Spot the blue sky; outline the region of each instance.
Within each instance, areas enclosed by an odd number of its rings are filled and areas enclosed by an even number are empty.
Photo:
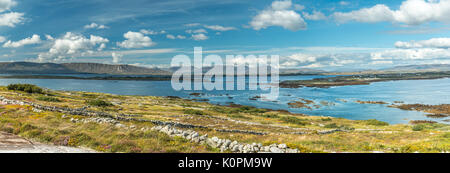
[[[221,55],[280,54],[281,65],[285,68],[312,68],[332,70],[350,70],[384,68],[399,65],[422,64],[450,64],[450,0],[378,0],[374,1],[362,0],[349,1],[331,0],[229,0],[225,1],[199,0],[130,0],[126,1],[104,0],[0,0],[0,61],[67,62],[95,62],[115,64],[132,64],[146,66],[166,67],[175,54],[192,54],[193,46],[202,46],[205,54],[214,53]]]

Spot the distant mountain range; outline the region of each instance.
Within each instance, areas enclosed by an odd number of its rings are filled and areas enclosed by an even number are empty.
[[[118,65],[94,63],[44,63],[22,62],[0,62],[0,73],[7,74],[84,74],[88,73],[91,74],[105,74],[128,75],[170,75],[181,67],[175,67],[162,69],[158,68],[151,68],[128,65]],[[310,74],[358,74],[381,73],[413,72],[427,72],[450,71],[450,64],[430,64],[428,65],[416,65],[400,66],[376,70],[368,70],[356,72],[329,72],[321,70],[310,69],[302,68],[280,69],[280,75]],[[211,67],[205,67],[201,70],[205,73],[211,69]],[[250,68],[246,67],[245,70],[248,75],[249,69]],[[268,73],[270,73],[270,66],[268,69]],[[224,66],[224,72],[227,67]]]
[[[99,74],[120,74],[124,75],[128,74],[145,75],[169,75],[172,73],[156,68],[151,68],[141,67],[130,65],[115,65],[95,63],[64,63],[60,64],[54,63],[44,63],[22,62],[0,62],[0,73],[25,74],[80,74],[84,73]]]

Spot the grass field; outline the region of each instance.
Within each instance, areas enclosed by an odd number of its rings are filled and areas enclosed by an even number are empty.
[[[9,90],[5,87],[0,87],[0,95],[8,99],[31,102],[42,105],[102,112],[117,116],[124,115],[131,115],[143,120],[156,120],[166,122],[174,122],[205,127],[192,129],[203,135],[213,136],[248,143],[260,143],[266,145],[274,143],[284,143],[303,152],[450,152],[450,125],[434,123],[402,124],[392,125],[375,120],[362,120],[358,121],[338,118],[294,114],[284,111],[277,111],[237,105],[229,106],[219,106],[202,102],[196,102],[178,98],[174,98],[147,96],[130,96],[83,92],[65,91],[58,91],[43,89],[43,93],[32,93],[21,91]],[[221,152],[217,148],[213,148],[203,144],[189,142],[182,138],[172,137],[160,132],[149,130],[155,125],[149,122],[131,121],[120,122],[125,128],[110,123],[84,122],[80,120],[92,118],[84,116],[67,114],[59,112],[35,110],[30,105],[4,104],[0,105],[0,131],[13,133],[31,140],[59,145],[88,147],[101,152],[193,152]],[[262,135],[236,132],[223,132],[222,129],[259,132],[266,134]]]

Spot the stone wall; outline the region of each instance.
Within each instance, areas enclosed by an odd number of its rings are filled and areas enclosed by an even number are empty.
[[[205,144],[211,147],[216,148],[220,148],[221,152],[228,151],[238,153],[299,153],[298,149],[292,149],[288,148],[286,144],[273,144],[268,146],[264,146],[259,143],[248,144],[235,141],[232,141],[228,139],[221,139],[217,137],[208,138],[207,134],[203,135],[199,135],[199,133],[192,130],[184,130],[178,129],[169,125],[164,126],[156,126],[151,129],[154,130],[165,133],[170,136],[176,136],[181,137],[195,143]]]

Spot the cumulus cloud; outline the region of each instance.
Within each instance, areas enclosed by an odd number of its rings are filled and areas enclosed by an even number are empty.
[[[450,38],[433,38],[428,40],[414,41],[405,42],[399,41],[395,43],[395,47],[404,49],[419,48],[450,48]]]
[[[112,54],[112,62],[116,64],[121,62],[123,57],[123,54],[118,53],[114,52]]]
[[[61,61],[67,59],[65,58],[84,56],[94,53],[96,50],[98,51],[105,47],[105,44],[109,42],[109,40],[105,38],[98,36],[92,35],[88,38],[82,35],[73,33],[72,32],[68,32],[62,37],[54,40],[51,47],[48,52],[43,53],[39,53],[37,61],[43,62],[48,61]]]
[[[92,24],[86,25],[83,27],[86,29],[107,29],[108,27],[107,26],[95,23],[90,23]]]
[[[271,26],[280,26],[284,28],[292,31],[296,31],[306,29],[307,25],[301,15],[296,12],[292,9],[292,4],[291,0],[285,0],[283,1],[274,1],[270,7],[260,12],[252,18],[250,25],[253,29],[257,30],[264,29]]]
[[[282,57],[280,59],[280,67],[283,68],[301,67],[304,68],[317,68],[327,66],[337,66],[342,65],[345,60],[345,59],[339,60],[341,59],[336,58],[335,55],[329,54],[316,54],[300,53],[297,53]]]
[[[137,48],[150,47],[155,45],[156,43],[153,42],[151,38],[139,32],[135,32],[129,31],[128,32],[124,34],[124,38],[126,38],[127,39],[122,42],[118,42],[117,45],[123,48],[129,48],[127,49],[133,48]]]
[[[0,36],[0,43],[2,43],[6,41],[6,37],[2,36]]]
[[[368,8],[364,8],[357,10],[349,12],[335,12],[333,15],[334,19],[339,23],[343,23],[351,21],[364,22],[369,23],[380,22],[384,22],[403,23],[409,25],[417,25],[429,22],[437,22],[450,23],[450,0],[407,0],[402,2],[401,7],[397,10],[392,10],[387,6],[383,4],[378,4],[372,7]]]
[[[234,27],[226,27],[218,25],[204,25],[205,28],[210,29],[216,31],[223,31],[221,32],[225,31],[236,30],[236,28]]]
[[[374,60],[418,60],[431,59],[435,59],[450,58],[450,51],[449,49],[427,48],[422,48],[420,49],[395,49],[387,50],[380,52],[376,52],[371,54],[371,59]]]
[[[14,27],[18,24],[23,22],[22,21],[24,20],[24,13],[13,12],[9,12],[9,13],[0,14],[0,26],[3,26]]]
[[[289,58],[296,61],[297,62],[301,63],[314,62],[316,61],[316,57],[311,55],[298,53],[299,54],[293,54],[287,57]]]
[[[186,39],[186,36],[181,35],[177,35],[177,38],[180,39]]]
[[[2,12],[10,10],[11,8],[12,7],[16,5],[18,5],[16,4],[18,3],[13,0],[0,0],[0,12]]]
[[[15,48],[22,47],[26,45],[37,44],[41,42],[40,36],[35,34],[31,37],[30,37],[17,41],[14,42],[10,40],[3,44],[3,47],[6,48]]]
[[[271,8],[274,10],[284,10],[290,8],[291,8],[292,4],[292,1],[290,0],[285,0],[283,1],[275,1],[271,4]]]
[[[173,35],[169,34],[165,36],[169,39],[175,39],[177,38]]]
[[[197,41],[205,40],[209,39],[209,37],[202,33],[198,34],[196,34],[192,35],[192,39],[196,40]]]
[[[302,13],[304,18],[308,20],[323,20],[327,18],[322,12],[318,11],[314,11],[312,12],[314,13],[310,14],[306,12],[304,12]]]
[[[166,38],[174,40],[175,39],[186,39],[186,36],[180,35],[175,36],[171,34],[167,34],[169,35],[166,35]]]
[[[337,48],[329,47],[324,47],[322,48],[315,49],[311,52],[306,50],[310,48],[305,49],[301,49],[302,52],[296,53],[291,54],[287,56],[280,56],[280,68],[319,68],[336,69],[341,68],[354,69],[355,67],[360,68],[372,68],[373,65],[380,66],[385,66],[390,64],[380,62],[372,64],[373,61],[393,61],[391,60],[377,59],[372,59],[371,52],[384,51],[387,49],[379,50],[381,49],[364,48],[360,48],[366,50],[364,51],[355,52],[346,50],[354,50],[357,48],[347,47],[335,47]],[[330,50],[332,51],[321,51],[317,49],[322,49]]]

